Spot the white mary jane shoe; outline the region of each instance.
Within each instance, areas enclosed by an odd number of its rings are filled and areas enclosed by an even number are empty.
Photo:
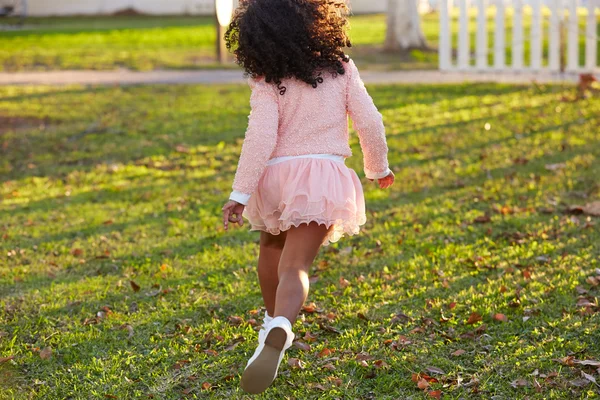
[[[291,346],[294,339],[294,335],[291,322],[283,316],[272,318],[263,335],[259,335],[259,345],[251,359],[249,360],[242,376],[241,383],[242,389],[247,392],[253,394],[263,393],[272,383],[277,375],[279,367],[285,352]]]

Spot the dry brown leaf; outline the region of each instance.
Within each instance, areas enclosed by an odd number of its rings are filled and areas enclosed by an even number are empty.
[[[53,351],[52,350],[50,347],[46,347],[40,351],[39,355],[41,359],[46,360],[51,358],[52,356]]]
[[[450,354],[453,356],[459,356],[466,353],[466,351],[462,349],[458,349],[460,350],[456,350],[456,351]]]
[[[472,312],[467,322],[467,324],[469,324],[471,325],[476,323],[482,321],[482,316],[476,312]]]
[[[482,224],[489,223],[491,222],[491,218],[488,214],[481,216],[474,219],[473,222],[475,223]]]
[[[389,366],[384,360],[377,360],[373,363],[376,368],[385,368]]]
[[[434,390],[436,391],[432,391],[428,392],[428,396],[437,399],[441,399],[441,394],[442,394],[441,390]]]
[[[236,316],[228,316],[228,320],[231,325],[236,326],[242,325],[244,321],[242,317]]]
[[[575,360],[574,359],[573,364],[585,365],[597,367],[600,367],[600,361],[590,360]]]
[[[288,361],[288,365],[291,367],[295,368],[304,369],[305,367],[303,362],[297,358],[289,358]]]
[[[79,248],[76,248],[71,251],[71,253],[72,255],[78,257],[82,255],[83,255],[83,250]]]
[[[192,391],[193,393],[193,389],[191,388],[187,388],[185,389],[181,392],[185,395],[187,395],[191,393]]]
[[[448,307],[450,309],[454,309],[456,307],[457,303],[455,302],[451,302]]]
[[[0,357],[0,364],[7,362],[14,359],[14,356],[10,355],[12,356],[4,357]]]
[[[361,352],[356,355],[356,359],[360,361],[363,360],[370,360],[374,358],[366,352]]]
[[[333,354],[333,350],[328,348],[323,348],[318,354],[318,356],[322,358],[324,357],[331,356],[329,355]]]
[[[321,367],[332,371],[336,369],[336,368],[333,364],[329,363],[326,364]]]
[[[130,285],[134,292],[136,292],[140,291],[141,287],[135,282],[132,280],[130,280]]]
[[[303,339],[307,342],[313,342],[317,340],[317,335],[315,334],[313,334],[309,331],[307,331],[304,336]]]
[[[301,350],[306,351],[310,351],[311,347],[310,345],[301,341],[295,341],[293,344],[295,347]]]
[[[498,321],[504,322],[508,322],[508,319],[506,315],[500,313],[496,313],[493,318]]]
[[[364,367],[368,367],[369,365],[366,360],[361,360],[360,362],[359,360],[359,365],[363,366]]]
[[[301,310],[307,313],[313,313],[318,312],[316,304],[314,302],[307,305],[304,305]]]
[[[335,377],[328,377],[329,382],[330,381],[338,387],[340,387],[341,386],[343,382],[342,379]]]
[[[584,206],[583,209],[584,213],[589,215],[596,216],[600,216],[600,201],[595,201]]]
[[[515,388],[524,387],[528,386],[528,381],[524,379],[518,379],[512,382],[511,381],[511,386]]]
[[[340,277],[339,282],[340,287],[345,288],[349,286],[350,284],[350,282],[344,278],[342,277]]]
[[[428,384],[430,383],[426,381],[428,380],[423,379],[419,379],[417,383],[418,388],[422,390],[423,390],[427,389],[430,385]]]
[[[204,353],[211,356],[217,356],[218,354],[219,353],[215,350],[211,349],[207,349],[202,351],[204,352]]]
[[[440,368],[434,367],[427,367],[426,370],[431,373],[434,374],[438,374],[445,375],[446,373],[442,370]]]
[[[208,382],[204,382],[201,386],[203,390],[208,390],[213,386]]]

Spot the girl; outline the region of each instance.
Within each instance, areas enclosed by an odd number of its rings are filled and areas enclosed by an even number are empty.
[[[342,0],[246,0],[241,3],[225,36],[228,48],[234,48],[237,61],[249,75],[251,112],[230,200],[222,209],[225,230],[231,222],[243,225],[243,215],[248,219],[253,230],[261,231],[258,275],[266,310],[263,328],[259,333],[259,343],[242,376],[241,387],[249,393],[260,393],[270,386],[277,374],[282,358],[294,339],[293,326],[309,292],[308,271],[321,246],[337,241],[344,235],[355,235],[366,221],[363,189],[356,173],[345,166],[344,159],[352,155],[348,142],[348,114],[352,118],[364,155],[364,170],[368,179],[378,181],[381,188],[388,188],[394,183],[394,175],[388,166],[385,132],[381,116],[367,92],[354,63],[344,53],[343,48],[351,46],[345,31],[347,10]]]

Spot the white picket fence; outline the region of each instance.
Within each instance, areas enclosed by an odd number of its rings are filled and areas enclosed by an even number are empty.
[[[600,9],[600,0],[588,0],[583,3],[579,0],[553,0],[545,1],[546,5],[540,0],[529,0],[526,6],[523,0],[439,0],[440,23],[439,68],[444,71],[506,71],[559,72],[564,71],[579,73],[600,73],[600,66],[598,60],[598,20],[595,10]],[[512,52],[512,61],[510,65],[506,62],[506,32],[505,23],[510,6],[512,9],[512,40],[510,44]],[[489,49],[487,18],[486,13],[491,7],[496,9],[493,48]],[[456,60],[453,56],[452,37],[452,15],[458,11],[458,45]],[[469,22],[473,13],[468,12],[474,8],[476,12],[476,33],[475,54],[471,53]],[[531,14],[531,26],[529,38],[525,37],[524,11]],[[580,29],[578,10],[587,10],[586,29]],[[585,62],[581,66],[579,50],[581,36],[585,37]],[[525,59],[525,45],[528,40],[530,44],[530,62],[526,66]],[[548,57],[544,58],[543,45],[546,34],[549,42]],[[566,66],[561,63],[562,45],[566,45]],[[489,62],[489,52],[493,50],[493,63]],[[549,28],[547,31],[543,28],[548,17]],[[567,35],[560,35],[563,27]]]

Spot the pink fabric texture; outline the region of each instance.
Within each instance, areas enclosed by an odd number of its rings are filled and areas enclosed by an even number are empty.
[[[359,227],[366,222],[364,197],[361,183],[355,171],[347,167],[344,163],[326,159],[298,158],[268,166],[258,183],[258,188],[252,196],[243,214],[249,221],[253,230],[265,231],[275,235],[304,223],[316,222],[331,228],[324,241],[324,245],[336,242],[345,235],[354,235],[359,233]]]
[[[334,77],[324,72],[322,76],[323,81],[316,89],[301,81],[290,79],[283,80],[281,84],[287,89],[282,97],[277,86],[261,80],[250,79],[249,84],[252,89],[249,122],[233,186],[234,191],[249,195],[254,193],[270,158],[311,154],[331,154],[349,157],[353,154],[349,146],[348,115],[352,118],[364,156],[364,167],[367,177],[376,178],[387,175],[388,167],[387,155],[388,151],[382,117],[365,87],[354,62],[351,60],[347,63],[343,62],[346,74]]]

